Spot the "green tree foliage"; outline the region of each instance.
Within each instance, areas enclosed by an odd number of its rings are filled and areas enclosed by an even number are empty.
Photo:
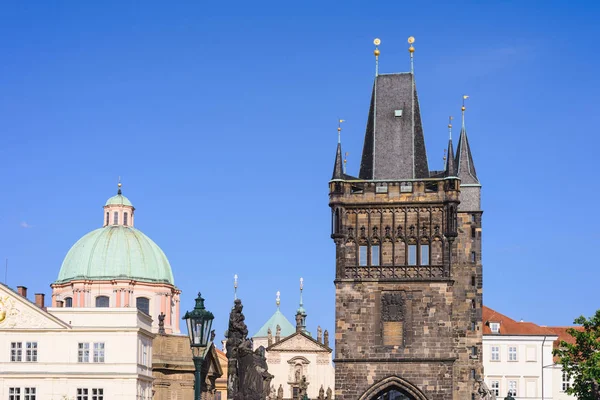
[[[574,320],[574,324],[581,325],[581,329],[570,328],[566,331],[575,339],[575,343],[569,343],[561,340],[560,347],[554,350],[554,355],[559,357],[558,363],[562,365],[563,370],[573,383],[567,391],[568,394],[576,395],[579,400],[600,400],[600,310],[598,310],[592,318],[586,319],[583,315]]]

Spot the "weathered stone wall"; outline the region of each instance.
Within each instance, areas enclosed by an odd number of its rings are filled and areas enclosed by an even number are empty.
[[[388,183],[386,189],[376,189],[384,183],[360,182],[342,182],[331,185],[330,200],[334,219],[332,236],[336,245],[336,356],[336,399],[356,400],[379,381],[394,375],[410,383],[431,400],[469,400],[476,377],[482,376],[481,355],[481,212],[455,212],[459,194],[457,181],[440,180],[425,182],[413,182],[411,191],[403,191],[401,182]],[[420,265],[420,253],[416,265],[411,265],[407,252],[410,244],[430,245],[429,261]],[[367,246],[370,252],[373,245],[381,246],[381,263],[368,261],[367,265],[359,265],[360,246]],[[391,332],[394,338],[384,337],[384,326],[386,335]]]

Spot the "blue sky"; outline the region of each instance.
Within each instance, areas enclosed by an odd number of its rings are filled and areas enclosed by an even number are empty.
[[[239,295],[243,300],[251,334],[275,311],[275,291],[282,291],[282,310],[292,322],[298,303],[298,279],[304,277],[308,328],[315,333],[317,324],[334,331],[334,246],[330,238],[327,186],[333,167],[338,116],[345,119],[343,150],[349,152],[348,173],[357,173],[374,71],[373,38],[381,38],[380,72],[408,71],[407,36],[416,36],[415,67],[430,167],[441,168],[448,115],[460,116],[461,94],[468,93],[467,127],[478,174],[483,185],[484,303],[510,317],[551,325],[570,324],[578,314],[591,315],[599,305],[592,298],[598,283],[599,216],[593,203],[600,195],[593,170],[600,146],[597,132],[599,6],[591,2],[473,2],[275,2],[67,2],[14,2],[0,4],[0,172],[4,190],[0,202],[0,258],[9,260],[8,285],[28,285],[30,292],[49,292],[66,252],[78,238],[101,225],[103,202],[115,193],[118,176],[122,176],[124,192],[136,206],[136,226],[158,243],[170,259],[178,287],[182,290],[182,309],[191,308],[197,291],[202,291],[208,308],[215,313],[218,336],[225,330],[233,295],[233,274],[240,275]]]

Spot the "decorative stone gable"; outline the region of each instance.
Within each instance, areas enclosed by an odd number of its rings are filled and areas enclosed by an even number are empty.
[[[323,352],[327,353],[329,350],[310,339],[306,337],[301,334],[295,334],[269,348],[268,352],[287,351],[310,352]]]
[[[67,328],[67,325],[57,321],[50,315],[17,294],[0,285],[0,330],[7,329],[48,329]]]

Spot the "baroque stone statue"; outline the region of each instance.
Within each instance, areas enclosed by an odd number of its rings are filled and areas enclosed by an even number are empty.
[[[328,330],[325,330],[324,333],[324,345],[327,347],[329,347],[329,335]]]
[[[165,314],[162,312],[161,312],[158,317],[159,322],[158,325],[159,329],[158,330],[159,335],[165,335],[166,333],[164,328],[164,324]]]
[[[332,391],[330,387],[329,386],[326,392],[326,400],[332,400]]]
[[[306,376],[303,375],[299,384],[299,395],[300,399],[304,399],[307,395],[307,389],[309,384],[308,383],[306,379]]]
[[[318,399],[320,400],[324,400],[325,398],[325,392],[323,386],[322,384],[319,390],[319,392]]]
[[[226,344],[228,363],[228,390],[227,399],[232,400],[265,400],[270,393],[270,385],[273,375],[269,374],[266,359],[264,356],[264,349],[262,346],[254,352],[252,350],[252,342],[247,337],[248,331],[242,311],[243,307],[240,299],[236,299],[230,314],[228,329],[226,333],[227,340]]]
[[[283,400],[283,393],[284,391],[282,386],[280,383],[280,385],[277,392],[277,400]]]
[[[322,343],[322,329],[319,325],[317,328],[317,341],[320,343]]]
[[[478,378],[475,383],[474,386],[474,392],[477,393],[478,399],[485,400],[496,400],[496,397],[494,393],[490,390],[485,382],[480,378]]]
[[[279,324],[276,326],[276,330],[275,341],[277,344],[280,340],[281,334],[281,328]]]
[[[273,339],[271,328],[268,328],[267,332],[268,346],[270,347],[272,345]]]

